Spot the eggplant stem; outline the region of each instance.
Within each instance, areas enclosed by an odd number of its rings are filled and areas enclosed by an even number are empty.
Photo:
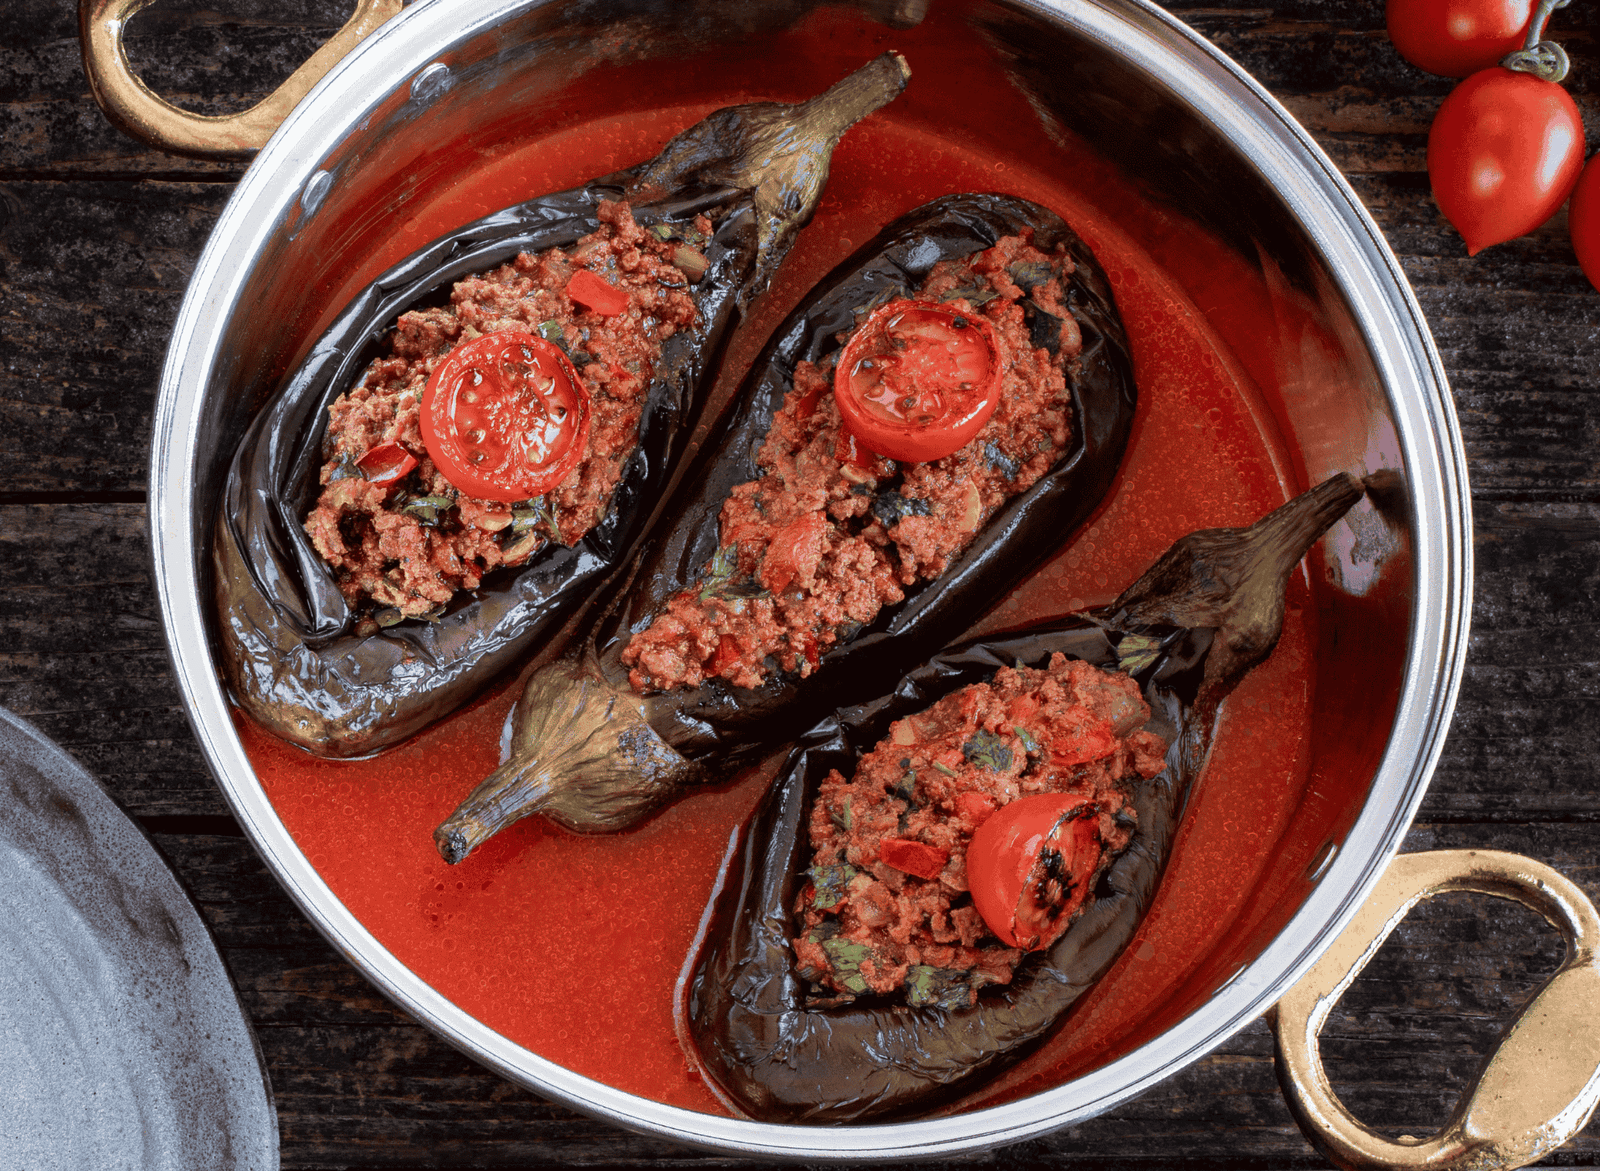
[[[827,178],[832,152],[846,130],[893,99],[904,89],[911,70],[900,54],[887,51],[809,100],[791,105],[765,101],[718,110],[668,143],[658,157],[640,171],[627,188],[630,201],[647,200],[652,193],[691,187],[691,181],[751,193],[755,217],[757,264],[749,295],[763,286],[785,240],[811,218]]]
[[[478,845],[514,822],[539,811],[551,794],[549,779],[537,761],[524,761],[513,757],[479,783],[451,816],[437,827],[433,836],[439,853],[450,864],[461,862]]]
[[[1281,634],[1287,579],[1306,552],[1365,492],[1363,481],[1349,473],[1339,473],[1248,527],[1201,530],[1179,540],[1113,603],[1105,625],[1115,628],[1146,626],[1216,630],[1218,634],[1204,670],[1208,683],[1230,684],[1271,651]]]
[[[606,682],[592,655],[553,663],[530,676],[515,712],[510,758],[478,784],[433,834],[437,849],[448,863],[459,863],[481,842],[521,818],[538,812],[575,833],[613,833],[637,824],[703,774],[700,768],[663,742],[646,721],[642,702],[629,691]]]

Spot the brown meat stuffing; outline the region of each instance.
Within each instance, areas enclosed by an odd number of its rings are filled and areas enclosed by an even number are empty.
[[[324,446],[323,491],[304,524],[314,546],[331,567],[348,603],[388,621],[433,614],[462,589],[473,589],[495,567],[521,565],[552,541],[574,545],[604,517],[623,465],[637,445],[639,422],[663,342],[697,320],[683,264],[697,276],[704,266],[686,257],[689,245],[638,227],[626,202],[599,205],[600,228],[568,248],[520,254],[510,264],[456,283],[447,306],[410,311],[400,317],[390,341],[390,355],[372,362],[362,382],[332,404]],[[477,499],[459,492],[429,459],[420,430],[420,396],[433,369],[453,347],[483,334],[515,329],[557,340],[571,356],[591,401],[591,423],[585,454],[563,483],[537,499],[513,503]],[[587,268],[629,295],[629,308],[606,317],[571,300],[565,287],[576,269]],[[418,461],[415,470],[390,486],[369,481],[356,464],[370,449],[396,442]],[[712,231],[711,221],[699,216],[694,229],[703,240]],[[362,617],[363,634],[377,628],[370,613]]]
[[[1074,267],[1065,252],[1044,253],[1020,236],[1005,238],[989,250],[937,265],[915,295],[918,300],[942,302],[988,318],[998,335],[1004,388],[996,413],[972,441],[947,458],[905,465],[864,452],[851,459],[832,392],[833,366],[803,362],[757,458],[763,477],[734,488],[720,515],[721,547],[699,588],[680,592],[623,651],[632,687],[641,692],[697,685],[714,676],[741,687],[759,686],[773,665],[808,676],[825,648],[875,619],[883,608],[903,600],[905,587],[939,576],[1004,502],[1029,488],[1061,458],[1071,439],[1072,406],[1063,370],[1082,349],[1079,327],[1063,303],[1062,280]],[[1023,296],[1060,321],[1058,351],[1033,345],[1022,301]]]
[[[1151,778],[1163,769],[1166,743],[1143,727],[1151,714],[1132,678],[1057,654],[1044,669],[1001,669],[991,683],[967,687],[892,725],[890,736],[860,760],[851,779],[834,770],[822,783],[809,825],[813,859],[795,909],[799,923],[793,942],[798,973],[813,984],[816,1003],[837,1003],[860,995],[900,993],[909,1004],[954,1007],[974,1001],[979,987],[1008,983],[1023,953],[999,943],[970,902],[965,854],[973,833],[991,813],[1022,796],[1040,793],[1080,793],[1097,805],[1103,866],[1128,845],[1135,819],[1125,793],[1132,777]],[[918,877],[884,861],[886,843],[918,842],[923,858],[944,859],[934,878]]]

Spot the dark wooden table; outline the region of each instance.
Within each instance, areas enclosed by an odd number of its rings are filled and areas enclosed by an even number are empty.
[[[7,0],[0,48],[0,703],[49,733],[109,787],[173,863],[212,927],[262,1044],[279,1110],[284,1167],[735,1166],[726,1160],[624,1132],[541,1100],[476,1066],[388,1003],[310,927],[270,875],[230,815],[192,737],[169,669],[147,563],[146,460],[162,355],[192,266],[243,167],[181,160],[134,143],[109,126],[87,91],[72,0]],[[1338,163],[1396,251],[1425,311],[1452,381],[1471,468],[1477,574],[1471,654],[1451,734],[1407,848],[1495,847],[1535,856],[1600,894],[1600,809],[1593,778],[1600,747],[1600,654],[1591,642],[1600,625],[1600,296],[1582,276],[1568,243],[1565,212],[1534,234],[1471,258],[1432,203],[1425,168],[1426,127],[1451,84],[1404,64],[1386,38],[1381,0],[1285,0],[1272,6],[1175,3],[1171,8],[1256,75]],[[1443,1121],[1506,1020],[1559,962],[1559,940],[1533,914],[1499,900],[1455,895],[1428,905],[1409,918],[1344,1000],[1322,1042],[1338,1092],[1362,1119],[1391,1133],[1422,1133]],[[1269,1032],[1258,1021],[1201,1061],[1108,1115],[987,1159],[1059,1167],[1322,1167],[1295,1127],[1276,1089]],[[223,13],[170,1],[134,21],[129,44],[136,67],[156,90],[205,113],[235,110],[257,102],[342,23],[351,5],[340,0],[231,0]],[[1600,10],[1579,0],[1552,25],[1574,59],[1569,88],[1600,138]],[[1600,1135],[1593,1127],[1546,1162],[1590,1167],[1600,1161]]]

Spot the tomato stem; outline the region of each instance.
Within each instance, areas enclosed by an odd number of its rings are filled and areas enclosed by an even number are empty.
[[[1566,7],[1571,0],[1540,0],[1530,21],[1524,47],[1502,58],[1500,64],[1509,70],[1528,73],[1553,83],[1559,83],[1566,77],[1570,66],[1568,55],[1558,43],[1542,39],[1549,18],[1556,9]]]

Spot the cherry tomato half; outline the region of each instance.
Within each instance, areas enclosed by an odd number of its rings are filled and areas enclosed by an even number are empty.
[[[939,303],[896,300],[876,309],[849,340],[835,370],[834,394],[846,428],[867,448],[889,458],[921,463],[948,455],[968,443],[991,417],[998,403],[1000,380],[999,349],[992,325],[982,316],[960,312]]]
[[[1575,185],[1582,167],[1584,132],[1577,106],[1562,85],[1496,66],[1479,72],[1460,83],[1442,103],[1430,128],[1426,161],[1437,206],[1466,241],[1469,254],[1535,230],[1558,210]]]
[[[1050,946],[1064,931],[1083,903],[1101,856],[1098,808],[1079,794],[1039,794],[1014,800],[986,819],[973,834],[967,853],[967,876],[973,904],[995,935],[1006,945],[1032,951]]]
[[[1462,78],[1495,65],[1507,54],[1522,48],[1534,7],[1533,0],[1387,0],[1386,19],[1389,37],[1402,57],[1427,72],[1447,77]]]
[[[1569,230],[1573,247],[1583,271],[1593,285],[1600,291],[1600,162],[1598,153],[1584,168],[1572,195],[1569,210]]]
[[[453,486],[472,497],[501,501],[519,501],[539,496],[560,484],[576,466],[585,451],[590,419],[589,397],[570,362],[558,347],[529,333],[512,330],[482,335],[449,351],[430,376],[421,401],[421,427],[428,454]]]

